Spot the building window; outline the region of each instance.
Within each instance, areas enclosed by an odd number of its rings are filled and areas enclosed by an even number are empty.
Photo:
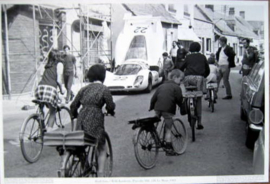
[[[168,6],[168,10],[171,12],[176,13],[176,9],[175,9],[173,4],[169,4]]]
[[[211,40],[212,39],[208,38],[206,40],[206,51],[212,52],[211,51]]]
[[[241,56],[243,56],[243,47],[241,46],[239,47],[240,55]]]
[[[203,38],[201,38],[202,42],[201,47],[201,53],[205,54],[205,39]]]
[[[190,16],[188,5],[184,5],[184,15],[186,16]]]
[[[233,47],[236,54],[236,56],[238,52],[237,48],[237,44],[235,43],[233,43]]]

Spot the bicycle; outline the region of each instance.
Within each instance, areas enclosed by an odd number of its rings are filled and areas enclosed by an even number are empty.
[[[206,86],[208,97],[208,107],[211,108],[211,112],[214,112],[214,109],[215,99],[216,101],[215,96],[215,91],[217,87],[217,83],[208,83]]]
[[[187,99],[186,102],[187,102],[188,112],[188,120],[191,127],[192,133],[192,140],[194,143],[195,139],[195,126],[198,119],[197,114],[197,98],[202,97],[203,95],[202,91],[197,91],[197,87],[195,86],[186,86],[186,90],[187,90],[185,94],[183,94],[183,97]]]
[[[73,142],[69,143],[67,142],[71,140],[71,138],[66,139],[66,142],[62,142],[57,146],[57,150],[61,156],[65,157],[61,165],[61,168],[57,171],[58,177],[98,177],[98,150],[97,152],[98,140],[93,137],[82,131],[74,131],[69,134],[76,134],[76,132],[80,132],[85,135],[84,140],[88,140],[81,144],[76,143],[73,138]],[[105,177],[109,177],[112,175],[113,167],[113,153],[111,143],[109,136],[107,132],[105,132],[105,136],[106,158],[104,174]],[[52,143],[46,143],[46,145],[50,145]],[[58,143],[53,143],[54,147]]]
[[[48,124],[49,111],[45,114],[44,110],[44,106],[47,104],[38,100],[33,100],[32,102],[39,106],[37,107],[36,113],[32,114],[26,118],[21,127],[20,134],[19,133],[20,146],[22,154],[24,158],[27,162],[32,163],[36,162],[40,157],[43,149],[43,141],[44,133]],[[54,124],[59,128],[64,129],[66,124],[67,124],[71,121],[71,130],[73,130],[73,122],[71,118],[70,110],[67,107],[63,106],[57,106],[57,111]]]
[[[133,141],[135,154],[136,159],[140,166],[146,169],[150,169],[154,167],[156,163],[157,157],[160,149],[166,152],[164,137],[165,139],[165,132],[164,130],[165,124],[164,120],[160,128],[158,126],[161,119],[155,116],[156,117],[151,117],[134,120],[130,120],[128,124],[133,124],[132,128],[133,130],[137,129],[137,131],[134,135]],[[172,144],[174,151],[176,155],[180,155],[184,153],[186,149],[188,139],[186,129],[184,123],[180,119],[176,118],[177,119],[173,119],[173,123],[171,133],[172,131]],[[158,128],[160,129],[158,132]]]

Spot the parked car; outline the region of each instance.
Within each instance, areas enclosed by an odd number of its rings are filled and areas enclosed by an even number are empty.
[[[252,149],[254,148],[254,144],[257,139],[262,126],[263,126],[264,122],[264,95],[265,89],[264,79],[265,73],[264,66],[264,62],[263,60],[258,63],[255,64],[249,75],[243,77],[242,80],[242,86],[240,99],[241,101],[241,110],[240,115],[241,119],[245,121],[246,123],[246,143],[245,143],[248,148]]]
[[[139,59],[135,60],[136,59],[131,59],[133,60],[128,60],[123,63],[116,69],[115,73],[111,74],[110,73],[110,77],[106,77],[104,84],[108,87],[110,91],[145,91],[149,92],[151,91],[153,86],[158,84],[162,82],[162,77],[160,76],[158,71],[150,69],[150,67],[143,61]]]

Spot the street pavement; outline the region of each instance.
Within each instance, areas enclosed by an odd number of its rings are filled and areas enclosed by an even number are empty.
[[[182,155],[174,157],[169,157],[165,156],[164,152],[160,152],[158,157],[156,166],[152,169],[146,170],[140,167],[135,158],[132,140],[134,132],[127,123],[130,120],[153,115],[155,112],[148,112],[150,100],[155,90],[155,88],[150,94],[140,93],[130,93],[114,94],[113,97],[116,102],[116,113],[115,117],[105,117],[105,127],[112,141],[114,157],[114,164],[113,177],[130,177],[163,176],[215,176],[238,175],[249,175],[253,173],[252,162],[253,152],[245,147],[245,122],[240,120],[240,87],[241,77],[238,72],[238,69],[233,69],[230,80],[232,86],[233,100],[224,100],[220,99],[225,95],[225,89],[220,87],[218,95],[219,97],[214,113],[210,112],[206,101],[203,101],[203,112],[202,121],[205,129],[196,131],[196,142],[191,142],[191,131],[186,116],[180,116],[179,112],[175,115],[183,120],[189,135],[189,139],[186,152]],[[27,111],[21,111],[20,109],[29,99],[30,98],[18,101],[3,100],[4,145],[5,177],[57,177],[56,172],[59,168],[60,158],[54,147],[45,147],[39,161],[33,164],[28,164],[22,157],[18,143],[18,135],[23,119],[34,112],[34,108]]]

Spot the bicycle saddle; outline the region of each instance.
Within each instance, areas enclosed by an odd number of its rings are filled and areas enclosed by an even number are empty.
[[[197,86],[186,86],[186,90],[197,90]]]
[[[45,103],[39,100],[35,99],[31,101],[36,104],[40,104]]]

